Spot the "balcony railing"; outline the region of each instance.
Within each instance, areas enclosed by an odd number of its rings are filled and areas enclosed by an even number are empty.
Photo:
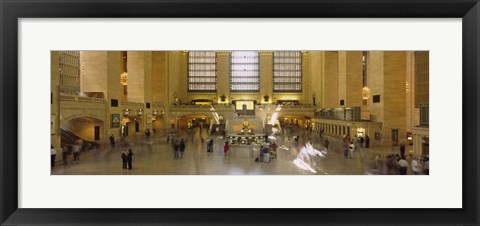
[[[106,101],[102,98],[88,97],[77,96],[71,95],[60,95],[60,101],[70,102],[83,103],[97,103],[104,104],[105,102]]]
[[[324,109],[318,109],[315,113],[315,117],[319,119],[343,120],[348,121],[361,121],[361,108],[359,107],[353,107],[349,108],[344,108]]]

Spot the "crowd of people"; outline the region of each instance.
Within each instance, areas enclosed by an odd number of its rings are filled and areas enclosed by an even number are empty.
[[[258,146],[252,146],[252,150],[258,151],[258,155],[254,159],[255,162],[270,163],[277,158],[279,145],[284,148],[287,144],[289,146],[285,149],[292,150],[293,160],[311,171],[320,165],[321,159],[326,158],[330,145],[330,141],[324,136],[323,131],[320,131],[319,138],[315,140],[315,145],[320,150],[314,149],[314,144],[310,138],[311,132],[301,136],[297,133],[295,134],[290,131],[287,138],[277,144],[275,136],[269,137],[258,149]],[[374,174],[401,175],[406,175],[410,173],[414,175],[418,175],[422,174],[429,175],[429,156],[425,156],[407,155],[405,144],[401,142],[398,153],[387,154],[383,159],[379,154],[375,154],[371,168]],[[370,146],[369,136],[352,138],[345,133],[339,143],[334,143],[334,149],[338,146],[342,150],[343,158],[348,159],[360,158],[360,161],[368,161],[369,156],[367,151]],[[184,158],[186,146],[186,136],[190,136],[190,133],[181,134],[181,132],[172,133],[165,135],[168,144],[171,144],[174,159],[176,160]],[[73,156],[73,163],[80,162],[80,154],[86,149],[80,140],[74,144],[70,145],[61,145],[61,150],[63,166],[68,164],[69,155]],[[124,149],[121,154],[122,164],[122,169],[132,170],[133,152],[131,148],[123,145]],[[214,152],[214,147],[215,139],[207,134],[206,144],[204,144],[204,137],[200,129],[200,137],[202,146],[209,152]],[[216,138],[221,142],[217,148],[223,148],[224,156],[230,156],[231,145],[222,138]],[[51,168],[55,167],[55,160],[57,155],[57,151],[52,144],[51,149]],[[109,138],[112,151],[116,146],[114,136],[112,134]],[[151,132],[146,130],[145,135],[147,139],[151,136]]]

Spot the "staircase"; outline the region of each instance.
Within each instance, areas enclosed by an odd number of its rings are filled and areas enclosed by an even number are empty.
[[[72,132],[64,128],[60,128],[61,130],[61,144],[64,145],[73,145],[77,143],[77,141],[82,140],[83,142],[83,149],[86,150],[92,149],[95,148],[99,148],[99,143],[94,141],[90,141],[83,139],[76,135]]]

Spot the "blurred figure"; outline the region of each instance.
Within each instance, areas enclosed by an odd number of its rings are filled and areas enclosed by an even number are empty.
[[[178,159],[179,157],[179,151],[180,145],[178,140],[172,140],[172,142],[173,146],[172,144],[174,151],[174,159]]]
[[[74,157],[73,162],[78,162],[79,160],[81,149],[82,149],[80,144],[76,143],[78,144],[76,144],[72,147],[73,159]]]
[[[63,165],[67,165],[68,161],[68,157],[69,147],[68,145],[63,145],[62,148],[62,157]]]
[[[412,161],[411,163],[412,167],[412,171],[414,175],[419,175],[420,173],[420,166],[421,168],[420,164],[417,159],[415,155],[412,157]]]
[[[428,155],[425,159],[424,164],[424,171],[425,175],[429,175],[429,158]]]
[[[346,159],[348,158],[349,142],[350,142],[349,135],[348,137],[345,133],[343,136],[343,144],[344,158]]]
[[[181,158],[183,158],[185,149],[185,144],[183,139],[183,137],[180,141],[179,147],[181,155]]]
[[[365,141],[365,148],[369,148],[370,140],[369,136],[367,135],[366,134]]]
[[[268,163],[270,162],[270,150],[268,146],[264,146],[261,150],[261,151],[263,155],[263,162]]]
[[[112,133],[110,137],[109,136],[110,143],[112,148],[115,148],[115,141],[114,136]]]
[[[55,165],[55,160],[57,151],[54,149],[54,146],[51,146],[51,167],[54,167]]]
[[[328,150],[329,145],[330,143],[328,139],[325,139],[324,144],[323,144],[326,149]]]
[[[318,156],[319,157],[324,157],[326,156],[326,152],[322,152],[315,149],[313,147],[310,140],[308,140],[300,151],[301,159],[305,161],[305,159],[310,159],[311,166],[313,167],[317,165],[319,164],[316,161]]]
[[[355,145],[353,139],[350,143],[349,147],[350,155],[350,159],[353,159],[353,154],[355,150]]]
[[[127,169],[128,155],[127,149],[124,149],[121,155],[122,161],[122,169]]]
[[[400,156],[401,158],[405,158],[405,145],[403,140],[400,145]]]
[[[273,140],[271,146],[270,144],[270,148],[272,153],[272,158],[276,158],[277,152],[277,145],[275,141],[276,140]]]
[[[133,166],[132,167],[133,157],[133,153],[131,149],[128,150],[127,158],[128,170],[132,170]]]
[[[401,175],[407,175],[408,163],[405,159],[406,158],[401,158],[398,162],[398,166],[400,176]]]
[[[224,156],[226,156],[229,149],[229,147],[228,142],[225,142],[224,147]]]

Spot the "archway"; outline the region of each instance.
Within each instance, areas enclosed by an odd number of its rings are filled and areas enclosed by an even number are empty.
[[[61,121],[60,125],[61,129],[61,144],[73,144],[79,142],[86,142],[88,146],[98,146],[98,144],[106,140],[105,134],[105,130],[104,121],[98,118],[91,116],[75,116]]]

